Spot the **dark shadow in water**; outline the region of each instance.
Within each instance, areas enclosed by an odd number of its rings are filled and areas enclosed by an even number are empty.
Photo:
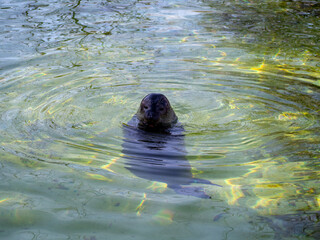
[[[320,13],[320,3],[316,1],[304,1],[300,0],[290,1],[286,0],[272,1],[260,1],[256,0],[246,1],[236,1],[232,0],[220,1],[213,1],[201,0],[215,11],[204,14],[201,20],[197,24],[206,28],[208,32],[217,32],[223,35],[232,33],[232,38],[230,38],[230,43],[222,41],[222,47],[226,47],[228,44],[232,47],[244,48],[259,54],[269,54],[273,57],[278,55],[282,56],[304,58],[308,58],[310,65],[311,70],[315,71],[311,67],[317,64],[320,51],[318,42],[320,36],[319,31],[320,23],[319,19]],[[318,78],[310,76],[314,80],[318,80]]]
[[[136,121],[135,116],[128,124],[123,126],[124,138],[123,149],[122,151],[126,160],[126,168],[132,172],[135,175],[141,178],[166,183],[168,187],[172,189],[178,194],[187,195],[203,198],[212,198],[204,192],[203,188],[194,186],[184,186],[194,183],[207,184],[221,186],[214,184],[207,180],[194,178],[192,175],[190,165],[186,158],[186,152],[184,143],[183,126],[172,127],[170,134],[160,133],[152,133],[137,129],[134,123]]]
[[[273,229],[275,233],[275,237],[274,239],[278,240],[291,237],[295,239],[299,237],[309,237],[312,239],[320,239],[320,212],[310,212],[312,213],[301,212],[301,213],[281,215],[277,215],[269,218],[262,218],[268,223],[269,227]]]

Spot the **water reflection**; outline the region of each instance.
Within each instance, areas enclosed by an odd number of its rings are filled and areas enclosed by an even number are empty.
[[[319,190],[319,85],[319,8],[315,1],[212,1],[124,1],[69,1],[53,0],[44,4],[36,1],[3,0],[0,7],[1,39],[2,44],[0,83],[1,178],[1,193],[0,206],[4,209],[16,209],[18,201],[22,209],[28,208],[28,213],[21,212],[22,221],[26,221],[40,210],[46,212],[41,222],[35,221],[26,231],[37,231],[41,236],[59,232],[61,238],[86,238],[73,234],[89,229],[107,237],[120,238],[119,232],[150,238],[208,239],[215,233],[218,239],[249,239],[252,235],[259,239],[272,239],[273,235],[317,238],[318,216],[320,203]],[[155,90],[171,95],[186,133],[170,136],[149,136],[127,127],[121,128],[121,123],[128,121],[135,110],[139,96]],[[7,239],[20,239],[27,238],[14,220],[14,211],[0,211],[1,233]],[[172,188],[161,194],[149,194],[149,181],[162,182]],[[224,187],[209,186],[205,180],[195,183],[195,175],[219,183]],[[308,228],[307,232],[286,230],[292,228],[291,222]],[[159,227],[159,220],[150,224],[154,216],[166,220],[167,228]],[[55,227],[67,215],[73,228],[63,222],[63,229]],[[75,204],[81,210],[79,215],[72,208]],[[55,183],[61,183],[70,178],[66,187]],[[209,196],[215,196],[202,202],[200,198]],[[125,160],[121,156],[121,150],[126,154]],[[50,232],[46,232],[47,225],[51,225]],[[282,229],[276,227],[279,222]]]
[[[205,26],[209,30],[219,29],[221,31],[236,33],[236,38],[233,40],[238,40],[244,46],[251,47],[256,46],[255,50],[260,52],[277,50],[280,48],[287,54],[293,54],[297,56],[297,52],[304,49],[314,53],[319,53],[319,48],[315,45],[319,36],[319,31],[314,31],[320,27],[318,18],[320,11],[320,4],[313,1],[270,1],[262,3],[256,0],[245,3],[234,0],[219,2],[209,2],[205,1],[215,12],[206,14],[207,17],[202,20],[200,24]],[[213,25],[208,24],[214,21],[220,21]],[[216,13],[220,15],[220,18],[215,17]],[[258,45],[252,45],[253,42]]]
[[[315,1],[270,1],[262,3],[255,0],[245,2],[233,0],[226,1],[216,1],[212,2],[204,1],[212,9],[207,13],[202,15],[202,19],[198,24],[202,26],[209,32],[214,32],[224,38],[216,47],[237,47],[248,50],[247,52],[255,54],[255,59],[251,58],[248,60],[247,55],[240,56],[236,63],[243,68],[247,68],[256,64],[259,58],[262,65],[261,72],[285,75],[289,75],[298,80],[310,82],[319,86],[319,61],[320,51],[318,46],[320,27],[319,21],[320,5]]]

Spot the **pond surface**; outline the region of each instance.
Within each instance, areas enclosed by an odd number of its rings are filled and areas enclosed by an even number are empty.
[[[320,80],[319,69],[320,7],[317,1],[210,1],[149,1],[117,0],[113,1],[55,0],[46,1],[2,0],[0,4],[0,135],[0,168],[0,239],[81,239],[85,240],[118,239],[320,239],[320,124],[319,120]],[[179,142],[185,150],[184,161],[193,177],[209,181],[215,185],[200,182],[189,184],[185,189],[200,188],[212,199],[198,197],[191,194],[180,194],[163,181],[154,181],[130,171],[123,146],[126,139],[122,128],[137,111],[141,99],[150,92],[163,93],[168,97],[184,129],[184,139]],[[173,150],[176,142],[165,140]]]

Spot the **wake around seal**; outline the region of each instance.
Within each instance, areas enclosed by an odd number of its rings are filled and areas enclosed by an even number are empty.
[[[186,152],[184,142],[183,127],[178,123],[178,119],[167,98],[162,94],[151,93],[142,99],[137,113],[123,128],[124,135],[123,152],[127,161],[125,167],[135,175],[141,178],[166,183],[168,188],[173,189],[177,194],[188,195],[203,198],[212,198],[204,192],[203,188],[194,186],[187,186],[193,183],[216,185],[207,180],[192,177],[191,167],[186,158]]]

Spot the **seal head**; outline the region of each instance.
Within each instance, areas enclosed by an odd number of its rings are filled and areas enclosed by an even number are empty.
[[[144,97],[141,102],[140,106],[136,115],[139,121],[138,126],[141,129],[149,131],[162,131],[172,127],[176,123],[178,119],[176,115],[171,106],[169,101],[163,94],[151,93]]]

